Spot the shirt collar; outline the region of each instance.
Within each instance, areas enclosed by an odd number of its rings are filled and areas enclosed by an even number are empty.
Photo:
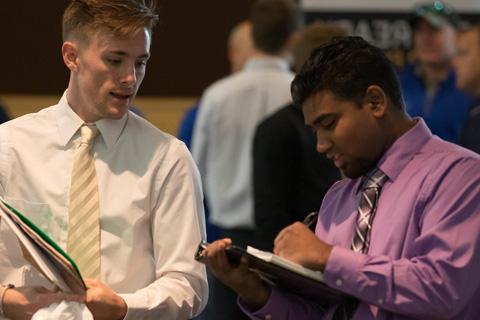
[[[69,105],[66,96],[66,91],[65,91],[57,106],[56,118],[60,137],[62,145],[66,146],[83,124],[84,122],[73,110]],[[111,149],[119,138],[127,122],[128,116],[128,112],[120,119],[101,119],[95,122],[100,134],[108,149]]]
[[[395,181],[398,176],[405,167],[411,160],[428,141],[432,136],[432,134],[422,118],[413,118],[416,120],[416,124],[410,129],[398,138],[381,158],[377,164],[377,167],[387,176],[389,181]],[[363,176],[357,180],[354,189],[356,193],[360,192],[362,186],[366,178],[367,177]]]
[[[382,157],[377,165],[389,178],[390,180],[394,181],[410,161],[416,155],[432,136],[432,134],[422,118],[415,118],[416,124],[410,129],[397,139]]]
[[[285,71],[289,71],[289,66],[286,60],[276,57],[257,57],[248,59],[244,66],[244,70],[250,70],[267,69]]]

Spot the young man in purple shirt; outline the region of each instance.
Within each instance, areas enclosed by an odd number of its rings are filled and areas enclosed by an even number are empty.
[[[229,263],[224,250],[232,240],[222,239],[209,246],[204,253],[207,263],[218,278],[238,293],[240,307],[254,319],[362,319],[477,319],[480,312],[480,157],[474,153],[433,136],[421,118],[412,119],[406,114],[395,70],[382,52],[357,36],[339,39],[316,50],[292,83],[292,93],[295,103],[302,107],[306,124],[316,132],[318,152],[326,154],[347,178],[335,184],[327,194],[321,206],[315,234],[301,223],[294,223],[280,232],[275,241],[274,253],[311,269],[322,271],[327,284],[355,298],[359,302],[350,304],[351,308],[341,305],[321,306],[288,292],[269,287],[254,273],[249,271],[246,260],[236,267]],[[368,195],[364,184],[373,182],[374,187],[374,199]]]

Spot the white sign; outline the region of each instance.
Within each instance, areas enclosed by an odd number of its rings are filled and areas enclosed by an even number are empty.
[[[369,12],[376,11],[387,12],[385,11],[398,12],[412,12],[416,5],[424,3],[434,2],[427,0],[301,0],[300,3],[304,11],[367,11]],[[472,13],[480,13],[480,0],[451,0],[449,1],[444,1],[459,12]]]

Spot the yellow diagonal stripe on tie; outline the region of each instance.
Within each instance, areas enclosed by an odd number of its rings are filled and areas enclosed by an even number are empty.
[[[72,174],[70,192],[69,215],[67,250],[69,254],[76,263],[81,273],[84,278],[99,278],[100,274],[100,225],[98,187],[97,178],[93,158],[90,149],[96,134],[96,127],[84,125],[81,128],[81,141],[75,152]]]

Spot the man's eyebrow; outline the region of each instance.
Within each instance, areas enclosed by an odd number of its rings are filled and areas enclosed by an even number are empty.
[[[310,126],[312,126],[320,124],[326,119],[330,117],[334,117],[336,115],[333,113],[325,113],[320,115],[315,118]]]
[[[109,52],[111,54],[113,54],[124,57],[124,56],[128,56],[128,53],[124,51],[120,50],[114,50]],[[136,58],[144,59],[148,59],[150,56],[150,54],[149,53],[145,53],[141,55]]]

